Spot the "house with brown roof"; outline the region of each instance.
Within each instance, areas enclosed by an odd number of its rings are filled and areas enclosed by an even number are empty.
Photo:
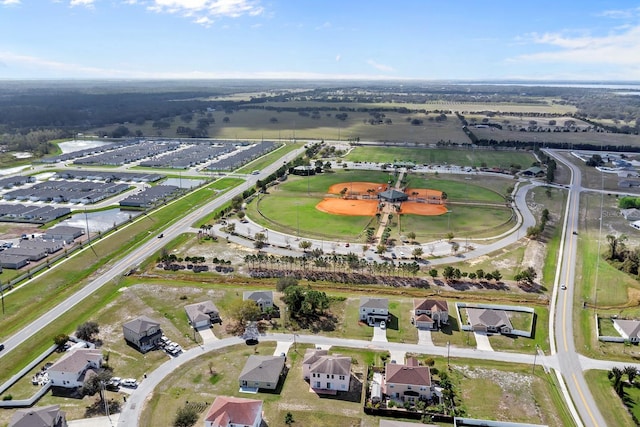
[[[387,298],[379,298],[361,297],[359,309],[359,320],[371,325],[381,321],[388,321],[389,314],[388,305],[389,307],[389,302]]]
[[[162,331],[158,322],[146,316],[141,316],[123,324],[123,333],[125,341],[143,353],[145,353],[158,345],[162,336]]]
[[[239,381],[241,389],[251,391],[260,389],[275,390],[283,374],[285,361],[285,356],[266,356],[250,355],[242,371],[239,376]]]
[[[47,371],[52,386],[67,388],[76,388],[82,386],[87,376],[95,374],[101,368],[103,359],[101,352],[94,349],[76,349],[53,364]]]
[[[414,324],[417,328],[432,329],[438,329],[443,324],[448,324],[449,315],[447,302],[445,300],[425,299],[414,299]]]
[[[383,393],[396,402],[409,402],[414,403],[421,400],[426,401],[431,399],[434,391],[434,387],[431,380],[430,370],[428,366],[417,366],[417,363],[406,364],[387,363],[382,386]]]
[[[194,329],[210,327],[214,323],[222,323],[218,309],[210,300],[202,302],[191,304],[184,307],[186,313],[190,324]]]
[[[20,409],[15,412],[9,424],[9,427],[67,427],[65,412],[61,411],[59,405],[48,405],[50,406],[36,407],[25,409]]]
[[[302,366],[304,379],[309,381],[311,388],[318,393],[328,392],[329,393],[334,393],[338,391],[349,391],[351,372],[351,358],[346,356],[336,355],[329,355],[327,350],[313,349],[307,349],[304,356]]]
[[[509,334],[513,331],[513,327],[510,321],[508,314],[504,310],[485,308],[477,308],[467,307],[468,322],[474,331],[479,332],[492,332],[496,333]]]
[[[259,427],[262,422],[263,402],[260,400],[222,396],[218,396],[214,401],[208,412],[204,422],[205,427]]]
[[[614,327],[622,337],[630,342],[635,343],[640,342],[640,321],[634,320],[617,319],[613,319],[613,323]]]

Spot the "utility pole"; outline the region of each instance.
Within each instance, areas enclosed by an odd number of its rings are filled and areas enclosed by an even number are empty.
[[[536,365],[538,350],[538,345],[536,344],[535,346],[534,361],[533,360],[532,374],[535,373],[535,369]]]
[[[450,368],[450,343],[451,342],[447,341],[447,366],[449,370]]]

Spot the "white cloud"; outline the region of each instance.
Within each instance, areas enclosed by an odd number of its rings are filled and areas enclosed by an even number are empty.
[[[615,19],[629,19],[634,17],[640,14],[640,7],[635,7],[637,8],[623,9],[606,10],[596,15],[598,16]]]
[[[386,72],[390,72],[395,71],[393,67],[383,64],[378,63],[375,61],[371,59],[367,61],[367,64],[376,69],[380,71]]]
[[[1,2],[0,0],[0,4],[4,6],[10,6],[17,5],[21,4],[21,0],[2,0]]]
[[[529,38],[530,44],[548,46],[550,50],[516,56],[510,61],[519,61],[558,63],[607,65],[623,65],[640,67],[640,25],[626,27],[617,32],[613,32],[603,36],[582,35],[578,36],[570,36],[560,33],[531,34]]]
[[[259,0],[151,0],[148,4],[147,8],[153,12],[162,13],[175,14],[186,17],[195,18],[194,22],[205,26],[209,26],[218,18],[236,18],[247,15],[252,16],[260,15],[264,12],[264,8],[260,5]]]
[[[317,30],[321,30],[330,29],[332,26],[333,25],[329,22],[324,22],[323,24],[316,27],[314,28]]]
[[[82,6],[86,7],[91,8],[94,6],[94,0],[71,0],[70,3],[70,5],[71,7]]]
[[[339,54],[335,56],[337,57],[335,58],[336,62],[340,62],[341,60],[341,55]]]
[[[375,74],[331,74],[308,72],[270,71],[242,72],[231,71],[223,72],[215,72],[192,70],[164,71],[134,70],[127,70],[122,67],[114,68],[104,68],[88,66],[81,64],[57,61],[9,52],[0,51],[0,63],[7,67],[18,68],[34,72],[38,78],[56,78],[62,76],[66,78],[148,79],[284,79],[307,80],[382,80],[389,79],[389,75]]]

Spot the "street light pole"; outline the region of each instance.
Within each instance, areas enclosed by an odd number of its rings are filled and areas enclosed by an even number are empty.
[[[451,342],[447,341],[447,366],[449,370],[450,368],[450,343]]]
[[[535,347],[534,360],[533,362],[532,373],[535,373],[536,362],[537,358],[538,351],[538,346],[536,343]]]

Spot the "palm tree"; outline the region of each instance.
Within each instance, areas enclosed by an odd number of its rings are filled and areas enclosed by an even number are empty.
[[[626,374],[628,378],[631,385],[633,385],[634,380],[638,373],[637,369],[633,366],[625,366],[623,369],[624,374]]]
[[[621,398],[624,393],[624,388],[622,380],[623,370],[617,367],[613,367],[608,373],[607,375],[610,380],[613,380],[613,384],[614,390]]]

